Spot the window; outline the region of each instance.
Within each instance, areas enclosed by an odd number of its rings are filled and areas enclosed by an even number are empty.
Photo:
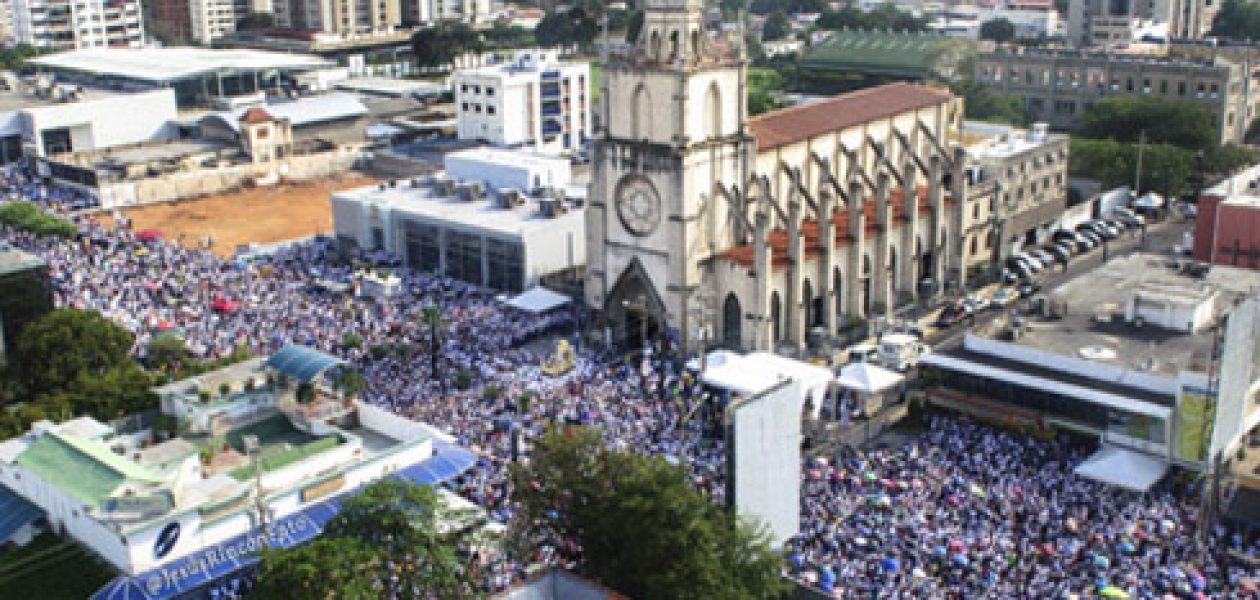
[[[461,93],[468,93],[470,87],[466,84],[462,84],[461,87]]]
[[[478,285],[484,285],[482,266],[482,240],[478,235],[448,230],[446,234],[445,247],[446,264],[445,265],[446,275],[470,283]]]
[[[978,220],[980,217],[980,202],[976,202],[973,206],[973,220]]]
[[[1182,81],[1178,83],[1178,95],[1185,96],[1187,92],[1187,86],[1186,82]]]
[[[485,87],[485,92],[487,96],[493,97],[495,93],[495,88],[491,87]]]
[[[407,262],[411,268],[419,271],[436,272],[441,269],[441,252],[440,239],[441,231],[437,226],[420,224],[412,221],[405,221],[403,227]]]
[[[1168,92],[1168,83],[1165,79],[1160,82],[1160,94],[1166,95]]]
[[[462,103],[461,108],[462,111],[465,112],[469,111],[469,104],[465,102],[466,103]]]
[[[496,114],[496,108],[492,105],[487,105],[485,109],[487,114],[492,115]]]
[[[474,112],[479,114],[482,113],[482,105],[478,104],[476,104],[472,107],[474,108]]]
[[[493,289],[515,292],[520,291],[523,278],[523,248],[519,243],[494,239],[486,239],[487,265],[487,286]]]
[[[972,236],[970,243],[970,254],[974,256],[978,253],[978,236]]]

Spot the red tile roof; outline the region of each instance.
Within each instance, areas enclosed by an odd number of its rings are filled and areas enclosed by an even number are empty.
[[[783,228],[769,231],[769,242],[772,270],[778,270],[790,266],[792,262],[787,251],[788,234]],[[806,258],[820,255],[822,250],[821,242],[818,237],[820,224],[814,219],[802,219],[801,230],[804,237],[803,254]],[[745,244],[732,247],[721,253],[721,257],[745,267],[752,268],[755,255],[754,245]],[[833,212],[833,225],[837,246],[844,246],[852,243],[853,238],[849,236],[847,208],[843,208]],[[890,201],[893,227],[905,222],[909,219],[903,212],[901,187],[890,190]],[[868,234],[873,233],[879,229],[875,213],[875,202],[869,199],[862,204],[865,220],[865,229]],[[917,186],[920,214],[924,215],[931,211],[927,187]],[[951,203],[947,195],[944,200],[946,205]]]
[[[254,107],[249,109],[240,117],[239,121],[246,124],[269,122],[275,119],[264,109],[260,107]]]
[[[838,95],[829,99],[762,114],[749,119],[749,127],[757,142],[758,151],[765,151],[866,122],[943,103],[953,96],[947,91],[913,83],[898,82]]]

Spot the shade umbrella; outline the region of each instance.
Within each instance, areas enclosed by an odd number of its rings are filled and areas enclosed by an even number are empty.
[[[1116,547],[1118,551],[1126,554],[1130,554],[1135,553],[1136,549],[1133,544],[1127,541],[1120,541]]]
[[[955,554],[952,559],[954,563],[959,566],[965,567],[969,565],[969,559],[965,555],[961,554]]]
[[[1101,568],[1108,568],[1110,565],[1110,560],[1108,557],[1101,555],[1096,555],[1093,560],[1094,566]]]
[[[144,229],[136,233],[137,239],[144,240],[152,240],[164,238],[163,232],[157,229]]]
[[[899,561],[893,557],[886,557],[881,561],[880,566],[881,570],[885,572],[895,572],[899,570]]]
[[[1115,586],[1106,586],[1098,593],[1103,597],[1121,600],[1130,598],[1130,595],[1122,589]]]

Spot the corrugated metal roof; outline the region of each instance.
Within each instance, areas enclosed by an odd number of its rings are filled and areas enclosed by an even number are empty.
[[[241,119],[248,113],[261,110],[277,120],[287,120],[296,127],[335,120],[365,116],[369,113],[367,107],[352,94],[336,93],[303,98],[289,102],[270,104],[260,107],[243,108],[234,111],[215,113],[206,117],[220,119],[235,131],[239,131]]]
[[[78,439],[52,430],[41,436],[17,458],[17,463],[46,482],[93,506],[116,490],[125,482],[131,480],[152,483],[162,482],[161,478],[126,458],[115,454],[101,444]]]

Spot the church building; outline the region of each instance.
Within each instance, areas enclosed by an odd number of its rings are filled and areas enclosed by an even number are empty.
[[[597,136],[587,219],[588,252],[587,299],[620,345],[632,346],[668,337],[694,352],[697,339],[743,350],[802,349],[811,329],[833,333],[849,321],[887,315],[895,308],[916,301],[920,292],[962,288],[964,273],[958,239],[966,181],[959,137],[963,105],[945,89],[898,82],[748,118],[746,103],[746,60],[741,41],[706,32],[703,0],[645,0],[645,24],[636,43],[608,57],[603,72],[605,129]]]

